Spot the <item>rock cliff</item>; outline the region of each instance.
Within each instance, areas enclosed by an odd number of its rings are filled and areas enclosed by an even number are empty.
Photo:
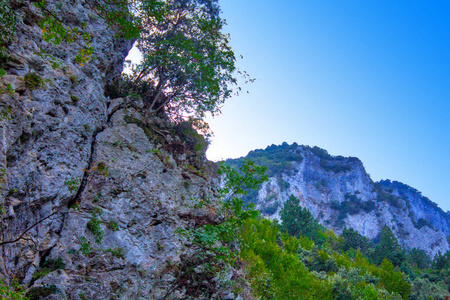
[[[14,279],[27,288],[30,299],[198,299],[214,297],[225,299],[235,299],[230,282],[238,276],[238,270],[231,270],[220,278],[211,278],[207,281],[194,274],[202,274],[201,265],[188,279],[180,275],[195,253],[195,246],[175,231],[191,228],[221,218],[212,209],[208,211],[197,208],[196,203],[202,199],[215,199],[217,180],[213,175],[213,168],[202,155],[190,148],[167,119],[144,116],[141,99],[131,97],[112,99],[105,96],[105,88],[122,70],[124,60],[133,43],[120,37],[86,2],[80,0],[48,1],[46,7],[67,24],[80,28],[91,37],[92,59],[86,64],[75,62],[78,51],[83,46],[81,41],[56,45],[42,40],[42,31],[37,23],[43,19],[42,12],[32,1],[10,1],[16,18],[14,39],[4,48],[2,66],[6,73],[0,81],[1,101],[0,206],[1,210],[0,277],[11,283]],[[204,296],[197,291],[208,291]]]
[[[403,247],[407,249],[417,248],[423,250],[432,258],[440,251],[444,254],[449,248],[448,241],[450,218],[434,203],[414,189],[402,183],[389,181],[373,182],[359,159],[353,157],[331,156],[324,150],[317,147],[302,146],[297,144],[289,145],[285,143],[279,146],[272,145],[263,150],[251,151],[246,157],[268,167],[270,178],[269,182],[263,184],[258,193],[252,193],[247,197],[247,201],[253,201],[262,214],[271,219],[279,219],[279,212],[289,195],[293,195],[301,200],[301,205],[307,208],[319,222],[337,233],[341,233],[344,227],[353,228],[361,234],[376,241],[384,225],[390,227]],[[228,161],[231,165],[239,165],[244,158]]]

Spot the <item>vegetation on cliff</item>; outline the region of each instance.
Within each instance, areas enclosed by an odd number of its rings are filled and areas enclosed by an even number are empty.
[[[248,160],[242,160],[237,163],[239,171],[222,164],[218,170],[224,177],[224,186],[218,192],[219,202],[205,197],[196,202],[191,212],[196,209],[205,214],[184,217],[194,219],[192,228],[177,231],[192,247],[190,255],[183,256],[180,263],[168,263],[163,274],[176,274],[172,281],[168,281],[163,299],[168,299],[178,291],[183,291],[192,298],[213,297],[218,292],[216,282],[231,284],[235,295],[245,293],[249,282],[251,291],[244,295],[249,299],[427,299],[443,299],[448,296],[450,265],[450,254],[439,254],[431,264],[420,250],[414,249],[408,254],[401,248],[389,228],[383,229],[379,243],[373,248],[371,242],[349,228],[339,237],[319,224],[306,209],[300,207],[298,198],[290,197],[281,212],[282,224],[263,219],[245,199],[249,192],[269,178],[263,172],[267,169]],[[124,123],[131,124],[161,144],[165,142],[171,152],[191,152],[198,160],[191,160],[196,166],[186,165],[185,169],[201,177],[205,176],[198,167],[203,163],[207,141],[192,128],[204,128],[202,124],[186,117],[202,118],[207,113],[218,113],[223,102],[230,96],[235,82],[235,57],[229,45],[228,36],[221,31],[225,22],[220,18],[217,0],[154,0],[150,1],[88,0],[87,5],[121,37],[138,40],[138,46],[144,56],[143,62],[134,67],[132,75],[125,76],[109,87],[109,95],[122,96],[133,94],[144,100],[146,110],[151,114],[162,112],[178,122],[169,129],[183,142],[169,142],[156,125],[151,128],[143,121],[126,115]],[[86,24],[68,25],[59,16],[59,7],[48,1],[36,1],[35,6],[42,13],[40,24],[43,40],[57,44],[79,42],[78,53],[73,59],[77,64],[84,65],[93,59],[92,37],[84,31]],[[256,151],[251,155],[257,162],[268,167],[269,174],[281,180],[283,170],[293,171],[292,162],[301,162],[303,157],[290,146],[286,144],[281,147],[268,147],[269,158]],[[10,278],[9,285],[0,279],[0,298],[5,299],[38,299],[47,297],[58,291],[55,285],[43,285],[25,290],[18,284],[16,278]],[[14,41],[14,1],[1,0],[0,23],[0,47],[6,47]],[[42,258],[32,276],[35,281],[67,267],[61,258],[49,259],[50,249]],[[88,233],[98,245],[102,243],[105,233],[101,209],[93,208],[90,219],[85,225]],[[320,149],[311,148],[321,158],[320,167],[335,173],[348,171],[349,166],[344,164],[330,165],[331,157]],[[29,90],[41,89],[45,83],[35,72],[24,76]],[[82,236],[79,251],[75,253],[87,259],[95,255],[87,238]],[[159,158],[168,169],[173,166],[170,158],[157,147],[145,152]],[[88,171],[107,177],[109,170],[104,162],[100,162]],[[125,259],[121,248],[110,248],[103,250],[109,258]],[[75,193],[81,184],[78,178],[64,181],[70,192]],[[44,220],[40,220],[14,240],[1,240],[0,245],[13,244],[21,240],[24,233]],[[108,232],[120,229],[118,223],[111,219],[108,224]],[[126,147],[118,143],[111,142],[112,147]],[[0,78],[6,72],[0,64]],[[163,245],[156,244],[157,251],[163,251]],[[71,96],[72,102],[77,102],[77,96]],[[244,274],[233,274],[239,268]],[[8,59],[2,54],[0,63]],[[157,140],[156,135],[162,136],[163,142]],[[83,291],[77,297],[86,298]],[[142,173],[139,178],[146,179],[146,174]],[[230,274],[230,280],[221,280]],[[74,200],[75,208],[80,204]],[[184,174],[188,181],[190,174]]]

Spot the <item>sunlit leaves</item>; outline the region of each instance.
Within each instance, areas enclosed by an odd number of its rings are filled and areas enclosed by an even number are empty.
[[[234,76],[235,66],[235,57],[228,40],[228,35],[221,32],[225,23],[219,16],[217,1],[213,0],[202,1],[198,0],[184,1],[176,0],[152,1],[143,6],[139,16],[142,20],[143,30],[138,43],[138,49],[143,53],[144,61],[135,68],[135,81],[146,80],[152,82],[155,90],[151,97],[147,100],[149,109],[158,111],[163,108],[175,119],[189,114],[202,118],[207,111],[213,114],[220,112],[220,107],[232,92],[231,86],[237,82]]]

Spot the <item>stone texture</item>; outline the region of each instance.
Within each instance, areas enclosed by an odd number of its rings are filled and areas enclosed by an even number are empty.
[[[279,213],[284,203],[290,195],[294,195],[301,200],[301,205],[306,208],[324,225],[339,234],[346,227],[353,228],[361,234],[371,239],[376,239],[384,225],[388,225],[392,229],[402,246],[408,249],[416,248],[424,250],[432,259],[440,250],[443,254],[450,248],[447,239],[449,232],[449,217],[437,205],[421,195],[418,191],[400,182],[383,181],[375,184],[365,170],[361,161],[356,158],[332,158],[328,161],[332,165],[342,165],[348,167],[347,171],[335,172],[326,170],[320,165],[321,158],[314,153],[309,147],[299,145],[296,151],[304,157],[301,163],[294,162],[295,166],[294,174],[282,176],[283,181],[290,186],[286,189],[281,188],[278,178],[273,177],[267,182],[263,184],[258,194],[257,207],[266,217],[280,220]],[[360,207],[374,205],[372,209],[361,209],[357,212],[349,212],[342,218],[342,203],[351,201],[348,196],[357,198],[361,201]],[[382,193],[393,197],[391,202],[377,199]],[[421,227],[419,221],[422,217],[429,224]]]
[[[29,291],[33,291],[46,299],[166,299],[190,299],[183,286],[173,290],[180,265],[199,250],[176,231],[196,227],[199,220],[219,220],[220,215],[193,207],[199,200],[208,197],[214,201],[218,179],[211,175],[210,164],[187,150],[177,152],[167,145],[172,143],[184,144],[174,133],[166,119],[144,119],[141,101],[126,98],[112,99],[105,97],[105,86],[122,71],[123,61],[133,43],[117,37],[115,32],[82,0],[48,1],[48,8],[67,24],[77,26],[84,21],[87,25],[84,30],[91,35],[94,54],[92,61],[82,65],[73,62],[82,42],[78,40],[72,44],[62,43],[57,46],[43,41],[38,23],[42,16],[32,1],[12,1],[17,18],[16,40],[6,49],[10,59],[5,68],[7,73],[0,81],[0,88],[5,91],[8,86],[15,91],[2,93],[0,107],[3,112],[10,112],[0,122],[0,168],[1,174],[0,207],[4,208],[1,214],[1,242],[19,240],[0,246],[0,277],[9,280],[16,277]],[[214,298],[239,299],[224,282],[241,276],[239,269],[230,269],[224,278],[209,279],[216,288]],[[65,267],[37,276],[44,261],[60,259]],[[31,90],[24,77],[32,72],[44,80],[45,85]],[[98,221],[97,227],[104,233],[96,235],[89,225],[93,219]]]

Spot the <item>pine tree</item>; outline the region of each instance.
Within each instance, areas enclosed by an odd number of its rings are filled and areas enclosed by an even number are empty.
[[[316,244],[320,244],[324,242],[325,237],[318,232],[322,227],[314,218],[311,213],[307,209],[300,206],[300,200],[294,196],[292,194],[285,203],[283,208],[280,212],[280,215],[282,223],[281,227],[281,231],[286,232],[286,231],[290,234],[298,237],[305,236],[315,241]]]
[[[380,242],[375,248],[373,260],[378,264],[382,262],[385,258],[392,262],[396,266],[400,266],[405,259],[405,253],[398,242],[392,231],[389,227],[385,225],[382,230],[380,237]]]

